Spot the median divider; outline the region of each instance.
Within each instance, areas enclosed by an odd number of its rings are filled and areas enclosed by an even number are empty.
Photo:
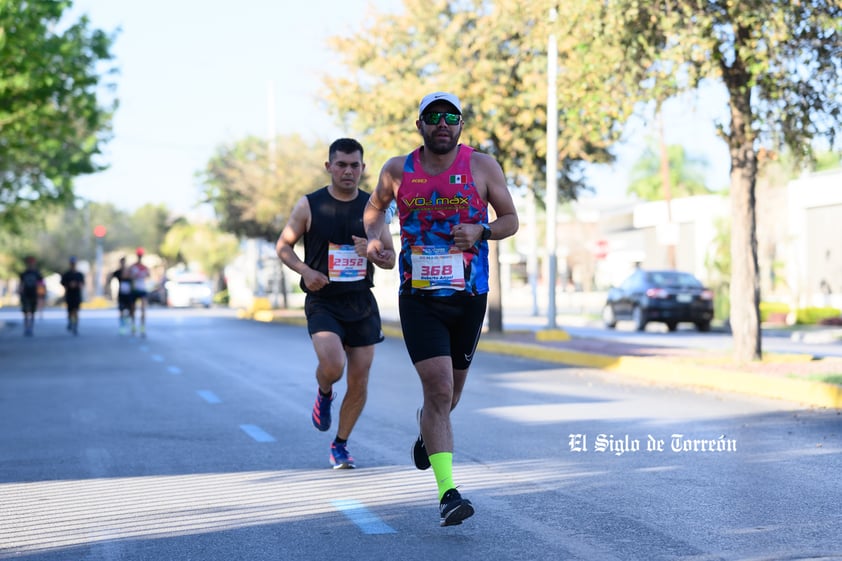
[[[696,363],[686,357],[679,359],[667,356],[634,356],[592,352],[560,347],[567,344],[575,348],[576,341],[562,330],[536,330],[534,334],[534,342],[507,340],[505,334],[484,335],[477,348],[484,352],[520,357],[572,366],[597,369],[645,382],[666,386],[699,388],[783,400],[818,407],[842,409],[842,386],[830,383],[760,374],[711,366],[702,362]],[[259,310],[250,314],[253,319],[260,321],[271,321],[297,325],[307,325],[302,311],[283,311]],[[401,339],[402,334],[399,323],[394,321],[383,321],[384,336]],[[811,360],[810,356],[792,354],[775,356],[772,360],[795,363]]]

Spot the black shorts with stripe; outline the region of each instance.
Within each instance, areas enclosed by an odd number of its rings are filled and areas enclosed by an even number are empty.
[[[320,296],[316,293],[308,293],[305,299],[305,314],[307,319],[308,331],[311,336],[316,333],[325,331],[336,333],[344,344],[350,347],[362,347],[382,342],[384,338],[378,305],[372,292],[367,289],[326,297]]]
[[[443,297],[421,294],[408,294],[399,296],[399,310],[404,341],[413,364],[429,358],[450,355],[454,369],[467,369],[470,365],[479,340],[485,316],[487,301],[487,294],[473,295],[462,292]]]

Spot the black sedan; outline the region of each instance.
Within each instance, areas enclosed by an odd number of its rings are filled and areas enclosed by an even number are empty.
[[[660,270],[650,271],[638,269],[618,287],[612,287],[609,291],[606,304],[603,309],[603,321],[606,327],[614,328],[618,320],[631,320],[638,331],[643,331],[649,322],[663,322],[670,331],[675,331],[680,322],[692,322],[700,332],[709,332],[713,315],[713,292],[708,289],[692,274],[671,270]]]

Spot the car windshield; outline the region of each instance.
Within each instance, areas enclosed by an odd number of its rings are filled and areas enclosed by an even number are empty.
[[[661,272],[652,272],[647,275],[649,283],[655,286],[677,288],[702,288],[701,282],[692,275],[687,273],[663,271]]]

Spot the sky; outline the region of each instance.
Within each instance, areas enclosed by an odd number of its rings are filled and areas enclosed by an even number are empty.
[[[87,14],[93,27],[109,31],[121,28],[112,50],[121,73],[116,77],[119,106],[114,119],[114,137],[105,147],[101,160],[109,170],[77,179],[77,195],[90,200],[109,203],[130,212],[147,203],[164,205],[182,215],[202,214],[197,207],[201,191],[195,176],[213,155],[217,147],[252,135],[265,137],[272,131],[280,135],[298,133],[306,138],[330,140],[353,132],[337,130],[331,117],[318,105],[316,96],[324,73],[343,71],[325,43],[329,36],[351,34],[361,28],[370,9],[400,12],[401,0],[311,0],[299,2],[268,0],[152,0],[129,2],[110,0],[75,0],[71,15]],[[685,102],[668,107],[665,130],[668,143],[682,143],[691,154],[706,158],[711,165],[709,180],[716,189],[727,184],[727,149],[713,134],[710,110],[697,110],[694,103]],[[629,141],[616,149],[620,161],[614,166],[591,169],[589,175],[599,196],[621,197],[625,190],[629,169],[643,150],[647,127],[640,123],[629,124]],[[274,92],[274,111],[270,111],[270,91]],[[376,170],[381,164],[368,162]],[[699,106],[712,105],[703,99]]]

